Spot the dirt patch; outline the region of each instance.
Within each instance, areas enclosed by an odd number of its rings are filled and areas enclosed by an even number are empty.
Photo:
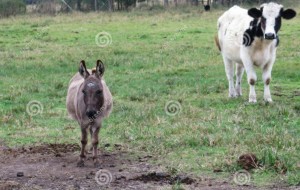
[[[24,147],[17,149],[8,148],[2,149],[3,153],[7,155],[11,155],[13,154],[15,156],[23,154],[39,154],[43,155],[45,154],[47,155],[52,154],[56,156],[61,156],[62,153],[75,152],[80,150],[80,146],[76,144],[48,144],[46,145],[41,145],[33,147]]]
[[[140,190],[147,189],[171,189],[176,184],[181,184],[182,189],[221,190],[246,189],[252,190],[257,189],[252,186],[234,186],[231,178],[227,181],[220,181],[199,176],[192,176],[185,174],[168,174],[163,167],[150,164],[149,161],[156,159],[151,155],[138,155],[123,151],[122,145],[106,145],[103,147],[114,147],[114,152],[100,151],[99,159],[101,162],[101,167],[95,168],[90,154],[89,154],[84,168],[75,167],[78,160],[80,146],[76,144],[49,144],[30,147],[25,147],[14,149],[5,147],[0,149],[0,190],[16,190],[20,189],[27,190],[53,190],[79,190],[120,189],[136,189]]]
[[[169,185],[178,184],[186,184],[190,185],[196,182],[196,180],[187,176],[183,175],[180,175],[172,176],[166,173],[160,172],[162,173],[155,172],[151,172],[153,173],[143,174],[142,175],[132,179],[131,180],[141,181],[145,183],[158,182],[160,182],[160,184],[171,184]]]

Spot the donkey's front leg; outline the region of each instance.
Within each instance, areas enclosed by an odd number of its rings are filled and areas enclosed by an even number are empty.
[[[101,125],[99,126],[98,126],[95,124],[91,126],[90,129],[91,137],[92,145],[93,159],[95,168],[96,167],[98,167],[100,163],[99,162],[99,161],[97,153],[98,140],[98,136]]]
[[[84,161],[86,157],[85,154],[85,148],[87,144],[87,128],[85,127],[81,127],[81,146],[82,144],[81,148],[80,159],[78,163],[77,164],[78,167],[83,167],[84,165]]]

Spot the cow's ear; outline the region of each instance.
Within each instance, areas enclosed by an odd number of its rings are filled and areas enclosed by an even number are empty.
[[[83,59],[80,63],[79,70],[80,75],[84,78],[86,78],[90,75],[86,68],[85,62]]]
[[[103,62],[101,60],[97,60],[96,65],[96,72],[95,73],[97,77],[102,77],[104,73],[105,69]]]
[[[296,16],[296,12],[292,9],[285,9],[287,10],[282,10],[281,14],[282,18],[287,19],[291,19],[295,17]]]
[[[261,17],[262,15],[262,11],[256,8],[252,8],[248,10],[248,15],[256,19]]]

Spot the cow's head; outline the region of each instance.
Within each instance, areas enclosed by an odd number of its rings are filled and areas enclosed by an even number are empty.
[[[249,9],[247,14],[255,19],[259,19],[261,24],[261,29],[263,33],[263,36],[265,39],[272,40],[277,38],[277,34],[281,26],[281,18],[287,19],[291,19],[296,16],[296,12],[292,9],[288,9],[284,10],[283,5],[281,5],[274,3],[269,3],[265,4],[262,4],[260,8],[261,9],[253,8]]]
[[[85,61],[82,60],[80,63],[79,72],[80,74],[84,79],[81,92],[78,92],[83,94],[83,100],[86,106],[85,114],[91,119],[95,119],[96,116],[97,118],[97,114],[100,110],[101,112],[101,108],[104,104],[104,100],[103,87],[101,80],[102,75],[103,76],[105,68],[104,69],[104,64],[99,59],[96,64],[96,69],[90,74],[86,68]]]

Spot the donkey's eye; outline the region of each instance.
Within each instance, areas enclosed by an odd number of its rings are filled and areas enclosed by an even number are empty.
[[[85,89],[84,91],[83,89],[82,92],[85,96],[86,92]]]
[[[101,95],[102,93],[102,91],[101,90],[97,90],[96,93],[97,95]]]

